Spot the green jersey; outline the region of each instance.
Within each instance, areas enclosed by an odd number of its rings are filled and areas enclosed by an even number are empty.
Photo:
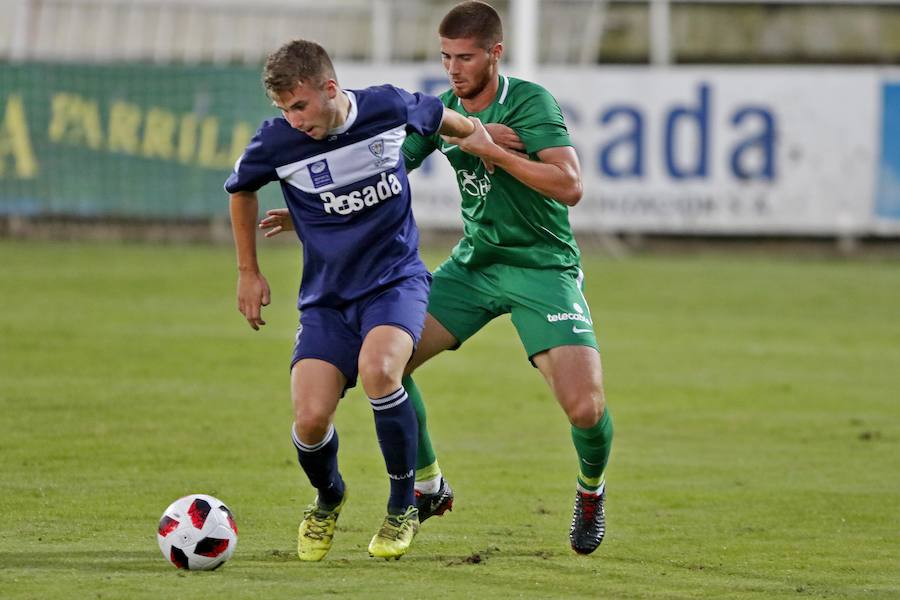
[[[451,259],[472,269],[492,264],[502,264],[531,268],[567,268],[579,263],[579,251],[568,220],[568,207],[530,188],[499,168],[489,175],[480,159],[444,142],[438,134],[427,137],[412,133],[401,146],[408,171],[418,167],[433,150],[440,150],[450,162],[454,170],[461,195],[464,236],[452,251]],[[531,158],[536,161],[536,153],[546,148],[572,146],[559,105],[549,92],[537,84],[500,75],[497,95],[492,103],[481,112],[469,113],[450,89],[439,97],[444,105],[466,116],[475,116],[485,123],[501,123],[516,131]]]

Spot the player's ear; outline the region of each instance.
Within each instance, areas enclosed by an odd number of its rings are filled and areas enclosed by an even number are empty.
[[[494,63],[498,62],[503,54],[503,42],[497,42],[489,51],[489,52]]]
[[[324,84],[323,88],[329,99],[333,99],[337,96],[338,90],[337,82],[333,79],[327,79]]]

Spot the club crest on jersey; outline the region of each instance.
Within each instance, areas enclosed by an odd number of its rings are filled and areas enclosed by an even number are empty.
[[[465,170],[457,170],[457,177],[460,188],[466,193],[472,196],[479,197],[484,197],[490,192],[492,185],[489,177],[487,173],[481,178],[476,172]]]
[[[375,158],[375,166],[379,167],[390,161],[390,159],[384,157],[384,141],[380,138],[367,145],[369,150]]]
[[[326,159],[322,159],[311,163],[307,166],[313,186],[316,188],[322,187],[333,183],[333,179]]]

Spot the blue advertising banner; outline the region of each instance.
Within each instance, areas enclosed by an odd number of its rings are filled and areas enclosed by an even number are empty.
[[[877,217],[888,219],[900,220],[900,83],[886,83],[883,87],[881,154],[875,206],[875,212]]]

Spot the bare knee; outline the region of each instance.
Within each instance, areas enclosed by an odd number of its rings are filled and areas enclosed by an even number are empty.
[[[371,352],[368,356],[360,356],[359,367],[359,375],[364,389],[370,397],[380,397],[391,393],[399,388],[402,372],[395,368],[388,357]]]
[[[314,444],[324,439],[330,425],[332,416],[329,411],[320,408],[315,406],[306,405],[295,409],[295,429],[300,440],[307,444]]]
[[[561,403],[565,410],[568,418],[572,425],[581,429],[591,428],[598,422],[602,415],[605,408],[602,394],[595,391],[589,391],[561,399]]]

